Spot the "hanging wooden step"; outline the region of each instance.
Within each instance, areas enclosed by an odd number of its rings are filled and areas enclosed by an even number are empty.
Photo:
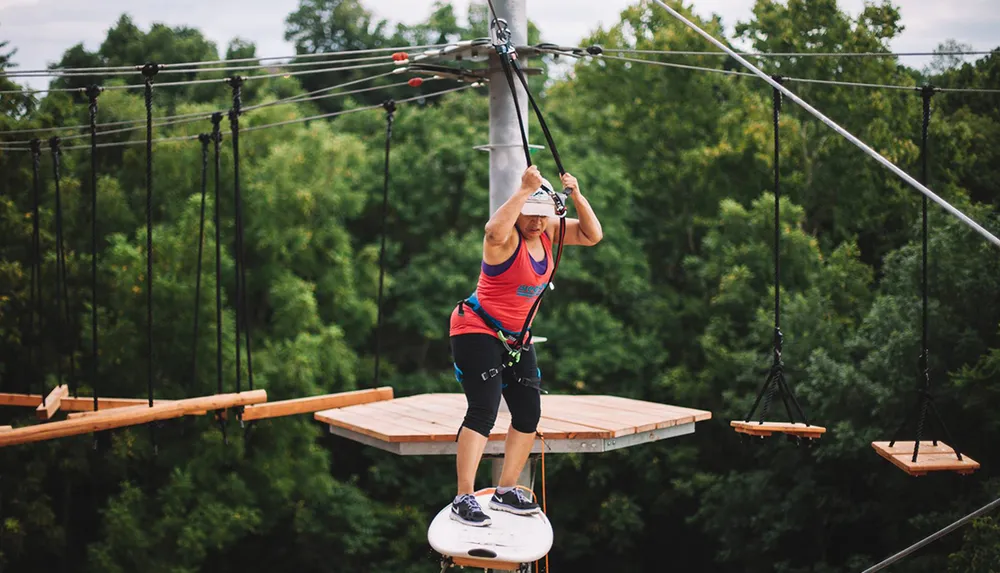
[[[872,442],[873,448],[884,458],[888,460],[911,476],[923,476],[930,472],[945,471],[952,471],[962,474],[970,474],[980,468],[980,464],[963,453],[961,461],[953,448],[939,440],[935,446],[934,441],[921,441],[918,450],[917,461],[913,462],[914,441],[896,441],[891,447],[889,441]]]
[[[753,436],[766,437],[770,436],[775,433],[783,434],[812,439],[818,439],[826,432],[826,428],[821,426],[809,425],[801,423],[773,422],[748,422],[744,420],[731,421],[730,425],[738,432]]]

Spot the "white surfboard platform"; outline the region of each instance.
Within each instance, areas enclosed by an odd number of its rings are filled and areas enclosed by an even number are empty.
[[[489,502],[495,488],[487,488],[474,493],[484,512],[492,519],[491,525],[483,527],[470,526],[454,520],[450,516],[451,504],[446,505],[433,519],[428,529],[428,540],[433,549],[444,556],[454,558],[456,564],[471,565],[487,568],[499,569],[506,565],[519,565],[536,561],[544,557],[550,551],[553,541],[553,530],[547,516],[542,512],[527,516],[489,509]]]

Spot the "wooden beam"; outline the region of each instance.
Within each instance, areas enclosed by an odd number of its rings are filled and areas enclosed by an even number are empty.
[[[9,425],[2,425],[4,426],[0,426],[0,432],[4,432],[13,430],[13,427]]]
[[[36,408],[42,403],[42,394],[0,393],[0,406],[29,407]],[[93,411],[93,397],[74,397],[66,396],[61,399],[59,409],[63,411],[75,412],[88,411]],[[118,398],[98,397],[98,409],[117,408],[148,404],[147,398]],[[165,403],[170,401],[164,400],[156,400],[155,403]]]
[[[360,390],[300,398],[249,406],[244,409],[242,420],[246,421],[293,415],[380,401],[393,399],[393,389],[389,387],[379,387],[379,388]]]
[[[169,403],[143,407],[132,407],[108,410],[100,415],[65,420],[14,429],[0,434],[0,446],[6,446],[40,441],[75,435],[97,432],[120,427],[143,424],[154,421],[181,417],[191,412],[204,411],[265,402],[267,398],[266,391],[262,389],[237,393],[224,394],[179,400]]]
[[[39,419],[46,420],[50,418],[59,410],[62,399],[69,396],[69,386],[64,384],[53,389],[46,398],[44,402],[37,405],[36,412]]]
[[[110,398],[98,397],[98,409],[102,410],[135,406],[140,405],[148,405],[148,400],[144,398]],[[66,411],[75,412],[82,412],[93,411],[94,405],[93,397],[80,397],[74,398],[71,397],[63,399],[61,409]],[[155,400],[153,405],[171,402],[173,400]]]
[[[91,397],[90,407],[81,409],[67,415],[67,419],[76,419],[86,417],[101,416],[128,411],[138,411],[149,407],[147,399],[140,399],[131,403],[119,402],[116,406],[104,407],[96,411],[92,409],[93,405]],[[154,400],[153,406],[168,404],[175,402],[174,400]],[[204,412],[191,412],[187,414],[204,414]]]
[[[39,394],[0,393],[0,406],[30,407],[34,408],[41,404],[43,396]]]

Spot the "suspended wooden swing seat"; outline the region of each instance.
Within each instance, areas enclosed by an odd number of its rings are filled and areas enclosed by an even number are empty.
[[[872,446],[879,455],[888,460],[911,476],[923,476],[930,472],[941,471],[953,471],[965,475],[970,474],[981,467],[978,461],[958,452],[952,447],[942,441],[921,441],[915,455],[915,441],[901,441],[893,443],[888,441],[873,442]]]
[[[826,432],[826,428],[821,426],[809,425],[802,423],[780,422],[769,422],[735,421],[730,421],[730,425],[739,433],[760,437],[768,437],[775,433],[780,433],[802,438],[815,439],[819,438]]]

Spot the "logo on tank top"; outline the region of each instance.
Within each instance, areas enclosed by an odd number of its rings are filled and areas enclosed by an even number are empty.
[[[544,290],[545,285],[538,286],[528,285],[520,285],[517,289],[517,296],[528,298],[534,298],[539,296]]]

